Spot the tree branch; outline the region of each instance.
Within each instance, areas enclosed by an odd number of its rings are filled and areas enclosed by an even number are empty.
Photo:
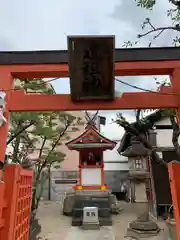
[[[150,30],[147,32],[143,34],[138,34],[138,38],[141,38],[148,35],[152,33],[154,33],[158,31],[159,33],[153,38],[155,39],[159,36],[166,30],[171,30],[180,32],[180,27],[178,26],[174,26],[176,27],[170,26],[172,27],[164,27],[154,28],[151,30]]]
[[[72,123],[67,123],[65,126],[64,130],[60,133],[62,134],[59,134],[59,136],[53,145],[47,156],[45,162],[47,160],[49,156],[54,150],[59,142],[61,138],[65,133],[68,128],[71,124]]]
[[[53,152],[60,140],[63,135],[64,135],[68,128],[71,124],[71,122],[68,122],[67,120],[67,122],[64,129],[59,136],[53,145],[46,158],[43,163],[38,170],[38,173],[36,177],[36,181],[38,181],[41,174],[41,172],[46,165],[48,160],[48,158],[52,152]]]
[[[43,149],[45,145],[47,138],[48,137],[44,136],[42,144],[40,149],[38,158],[39,162],[38,167],[38,172],[41,171],[43,171],[39,169],[41,169],[41,165],[40,158],[43,152]]]
[[[180,11],[180,1],[178,0],[170,0],[168,1],[177,7],[177,9],[179,9]]]
[[[151,22],[149,18],[146,18],[142,25],[142,29],[143,29],[148,25],[150,26],[151,30],[147,31],[146,33],[138,34],[138,38],[141,38],[146,36],[152,33],[159,32],[154,36],[154,40],[155,39],[160,36],[163,32],[167,30],[171,30],[180,32],[180,25],[178,24],[174,25],[176,26],[159,27],[158,28],[154,26]]]
[[[45,145],[47,138],[48,137],[44,136],[42,144],[40,150],[38,159],[39,157],[39,160],[43,152],[43,149]],[[51,126],[52,128],[52,115],[51,115],[48,123],[50,127]]]
[[[30,123],[22,128],[18,131],[12,136],[10,138],[7,142],[6,144],[8,145],[9,144],[19,135],[27,129],[35,123],[33,122]]]
[[[136,113],[136,122],[139,122],[140,121],[140,117],[141,109],[138,109]]]
[[[138,139],[142,142],[144,146],[150,150],[151,150],[151,158],[157,162],[157,163],[162,165],[166,167],[167,167],[167,163],[162,159],[159,156],[156,152],[152,147],[151,145],[146,138],[142,135],[140,133],[137,129],[133,127],[126,121],[122,122],[124,121],[118,121],[118,124],[124,128],[126,132],[128,132],[137,137],[138,137]]]
[[[38,158],[40,158],[42,154],[43,150],[44,147],[46,142],[47,138],[48,137],[44,136],[42,144],[40,149]]]

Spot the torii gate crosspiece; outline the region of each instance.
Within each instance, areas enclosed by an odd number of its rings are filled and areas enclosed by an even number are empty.
[[[6,92],[6,110],[4,116],[9,121],[11,111],[61,111],[84,110],[108,110],[131,109],[148,109],[169,108],[173,108],[177,109],[177,117],[180,119],[180,61],[180,48],[169,47],[167,48],[115,49],[115,57],[114,72],[115,76],[160,75],[170,75],[171,87],[166,87],[161,90],[162,94],[156,94],[149,92],[124,93],[121,97],[117,97],[113,100],[109,101],[98,100],[94,101],[89,100],[81,102],[72,102],[70,94],[57,94],[51,95],[27,94],[22,91],[8,91],[14,87],[13,86],[14,78],[34,78],[69,77],[68,61],[68,51],[56,51],[4,52],[0,52],[0,90]],[[177,229],[180,229],[180,197],[177,192],[180,192],[180,185],[176,184],[178,180],[178,175],[180,171],[179,167],[176,166],[176,173],[172,169],[173,174],[171,174],[172,182],[171,186],[172,190],[173,202],[176,210],[175,212]],[[3,124],[0,129],[0,160],[3,161],[5,156],[7,135],[8,135],[8,124]]]

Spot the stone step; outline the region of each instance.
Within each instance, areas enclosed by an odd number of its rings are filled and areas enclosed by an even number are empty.
[[[100,229],[100,227],[99,222],[95,223],[83,223],[82,228],[85,230],[93,230]]]
[[[112,226],[112,219],[111,214],[110,216],[105,217],[101,217],[97,218],[99,219],[99,221],[100,226]],[[83,222],[83,217],[81,216],[77,216],[72,218],[72,223],[71,221],[72,226],[82,226]]]

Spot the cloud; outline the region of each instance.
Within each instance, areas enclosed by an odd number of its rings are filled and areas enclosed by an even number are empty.
[[[67,0],[63,2],[58,0],[30,0],[32,1],[24,0],[15,0],[17,1],[8,0],[4,1],[0,0],[0,22],[1,32],[5,38],[11,41],[13,46],[10,50],[17,50],[58,49],[67,49],[67,35],[82,34],[96,34],[100,33],[102,25],[106,25],[106,22],[111,21],[110,13],[113,11],[113,7],[118,3],[118,0],[105,1],[101,0],[96,1],[96,0],[89,1],[79,0],[74,1],[72,0]]]
[[[137,7],[134,0],[113,0],[109,1],[97,0],[86,1],[82,0],[67,0],[63,2],[58,0],[30,0],[32,1],[24,0],[15,0],[17,1],[8,0],[4,1],[0,0],[0,19],[1,37],[10,42],[9,50],[17,50],[58,49],[67,49],[67,35],[78,34],[112,34],[116,35],[116,47],[121,47],[124,41],[129,40],[134,40],[139,32],[142,21],[147,16],[152,17],[153,22],[164,25],[169,24],[168,20],[165,16],[168,5],[168,0],[160,0],[158,1],[154,10],[149,12]],[[168,38],[171,38],[171,34],[168,33],[163,35],[167,45]],[[155,42],[162,45],[164,40],[161,38]],[[149,40],[143,39],[141,44],[145,46]]]
[[[138,33],[141,32],[141,24],[145,17],[150,17],[157,26],[162,25],[168,25],[170,21],[166,17],[166,11],[168,7],[168,0],[158,0],[155,9],[149,12],[137,7],[134,0],[110,0],[112,1],[96,0],[87,1],[81,0],[68,0],[64,1],[56,0],[30,0],[32,1],[24,0],[5,0],[7,1],[0,0],[0,27],[1,31],[0,36],[0,50],[4,51],[23,50],[38,50],[42,49],[49,50],[67,49],[67,35],[92,34],[114,34],[116,37],[116,47],[121,47],[125,40],[135,40]],[[139,76],[130,77],[121,77],[122,80],[141,87],[149,89],[155,88],[155,82],[152,76],[137,77]],[[52,83],[55,88],[57,93],[70,93],[69,79],[61,79]],[[173,33],[166,32],[153,43],[158,46],[167,45],[171,43]],[[134,89],[126,86],[120,83],[116,82],[116,90],[121,92],[132,91],[137,91]],[[143,38],[139,46],[147,46],[152,37],[146,37],[148,38]],[[102,111],[100,112],[106,116],[115,116],[118,111]],[[129,111],[128,114],[132,116],[134,111]],[[113,128],[110,126],[108,131]]]
[[[108,138],[112,139],[113,140],[120,140],[122,137],[124,133],[124,129],[115,123],[113,123],[112,119],[115,119],[115,115],[114,115],[110,113],[106,113],[106,124],[105,126],[101,126],[101,133]],[[123,116],[125,117],[127,121],[131,122],[135,121],[135,116],[134,116],[128,111],[123,111]]]
[[[120,3],[116,5],[113,11],[111,16],[121,24],[126,24],[127,28],[127,35],[124,35],[124,41],[130,40],[133,41],[137,39],[137,35],[142,32],[141,25],[145,19],[146,17],[150,18],[153,25],[157,27],[168,26],[172,24],[171,20],[167,16],[167,10],[171,8],[172,8],[172,6],[169,2],[168,0],[160,0],[156,1],[156,4],[152,11],[148,11],[142,8],[138,7],[137,8],[136,1],[132,0],[127,0],[125,1],[120,1]],[[153,42],[153,46],[165,46],[172,45],[172,40],[176,34],[175,32],[171,31],[165,31],[161,36],[154,41]],[[151,34],[141,39],[139,46],[141,47],[143,46],[147,46],[149,42],[153,40],[153,34]]]

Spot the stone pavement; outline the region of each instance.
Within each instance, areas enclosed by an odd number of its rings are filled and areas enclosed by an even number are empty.
[[[112,227],[101,227],[100,230],[83,230],[79,228],[75,227],[71,227],[71,228],[65,240],[98,240],[115,240],[115,237],[113,233]]]
[[[64,240],[68,232],[71,225],[70,218],[68,217],[63,216],[61,210],[61,204],[58,202],[42,202],[40,205],[38,212],[37,217],[41,226],[41,232],[38,236],[37,240],[41,239],[44,240]],[[34,239],[29,239],[32,240],[36,240]]]
[[[126,203],[122,202],[121,205],[124,210],[120,215],[113,215],[113,227],[103,227],[99,230],[84,230],[75,227],[71,227],[71,218],[63,216],[61,212],[61,204],[58,202],[42,202],[39,209],[38,214],[39,221],[42,230],[37,239],[48,240],[104,240],[132,240],[129,238],[125,238],[126,232],[128,225],[131,221],[136,219],[137,214],[143,211],[143,208],[146,208],[146,205],[140,204],[134,204]],[[167,240],[167,230],[165,225],[163,221],[158,221],[159,226],[162,230],[158,236],[152,238],[148,238],[148,240]],[[35,240],[34,238],[29,240]]]

